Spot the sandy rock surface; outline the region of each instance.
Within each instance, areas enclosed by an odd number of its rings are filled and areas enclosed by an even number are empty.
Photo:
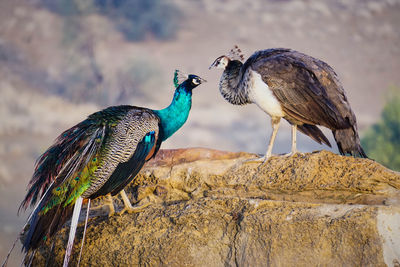
[[[80,266],[293,266],[400,266],[400,174],[387,169],[371,160],[340,156],[326,151],[295,155],[291,157],[273,156],[264,166],[243,162],[256,156],[252,154],[225,152],[199,148],[160,151],[156,158],[148,163],[135,180],[125,189],[133,202],[144,207],[141,212],[119,216],[108,217],[100,212],[94,212],[90,218]],[[46,261],[54,265],[62,265],[69,226],[65,226],[55,237],[54,251],[49,258],[50,241],[36,253],[34,264],[44,265]],[[79,227],[72,258],[72,267],[76,262],[79,253],[83,222]]]

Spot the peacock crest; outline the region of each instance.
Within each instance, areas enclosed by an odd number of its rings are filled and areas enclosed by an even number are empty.
[[[173,84],[174,82],[174,87],[177,88],[181,83],[187,79],[188,79],[188,74],[185,73],[179,70],[175,70],[174,75]]]

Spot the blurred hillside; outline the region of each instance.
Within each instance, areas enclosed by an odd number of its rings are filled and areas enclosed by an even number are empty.
[[[163,148],[203,146],[225,150],[264,153],[270,129],[268,116],[254,106],[236,107],[225,102],[218,92],[219,71],[208,71],[208,67],[216,57],[226,53],[236,44],[249,56],[256,50],[274,47],[289,47],[314,56],[327,62],[338,72],[357,117],[361,133],[378,119],[385,100],[383,96],[390,85],[400,85],[400,0],[195,0],[148,1],[122,0],[69,0],[1,0],[0,5],[0,239],[0,259],[4,255],[23,223],[24,217],[16,217],[16,210],[24,195],[26,185],[32,173],[35,159],[47,148],[60,132],[85,118],[90,113],[110,105],[128,104],[158,108],[168,105],[173,94],[172,75],[176,68],[203,76],[209,82],[195,90],[192,112],[186,125],[164,144]],[[289,152],[290,131],[286,124],[278,133],[275,153]],[[298,149],[304,151],[326,148],[299,134]]]

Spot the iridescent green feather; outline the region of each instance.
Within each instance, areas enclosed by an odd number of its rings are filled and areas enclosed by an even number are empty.
[[[174,78],[173,81],[175,89],[177,89],[184,81],[188,79],[188,75],[183,72],[179,70],[175,70],[174,74]]]
[[[176,89],[179,85],[179,80],[178,76],[179,70],[175,70],[174,75],[173,84],[174,82],[174,86]]]
[[[83,194],[90,186],[91,179],[97,168],[101,165],[101,161],[99,160],[98,155],[95,155],[83,169],[77,172],[72,175],[67,179],[59,186],[55,187],[52,191],[52,196],[49,200],[47,204],[42,208],[41,214],[46,214],[49,210],[58,205],[62,203],[64,207],[74,204],[77,198]]]

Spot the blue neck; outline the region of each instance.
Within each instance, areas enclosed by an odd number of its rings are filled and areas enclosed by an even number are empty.
[[[177,130],[183,126],[187,119],[191,108],[192,98],[192,93],[191,89],[187,89],[183,86],[179,86],[176,90],[172,101],[170,105],[164,109],[160,110],[153,111],[160,117],[161,121],[161,128],[160,130],[162,141],[164,141],[174,134]]]

